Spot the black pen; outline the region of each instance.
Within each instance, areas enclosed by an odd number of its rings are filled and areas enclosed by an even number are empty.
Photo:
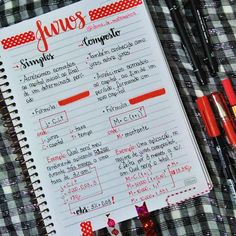
[[[200,2],[197,0],[189,0],[191,11],[196,23],[197,31],[198,35],[204,50],[205,59],[204,60],[209,69],[211,74],[215,76],[218,71],[218,67],[216,59],[212,50],[212,47],[210,41],[210,37],[204,20],[201,15],[200,8],[199,10]]]
[[[228,186],[231,193],[232,198],[236,206],[236,186],[232,171],[231,162],[230,163],[230,158],[227,152],[227,148],[222,137],[223,136],[213,137],[213,142],[215,146],[219,159],[220,159],[221,167],[223,171],[225,178],[226,176]]]
[[[166,0],[166,3],[170,11],[170,13],[171,15],[176,28],[180,36],[184,46],[185,46],[190,57],[191,62],[193,69],[193,70],[198,81],[201,85],[203,85],[207,84],[207,79],[206,74],[201,67],[201,64],[199,59],[195,52],[195,51],[190,40],[187,32],[184,26],[184,21],[183,23],[182,17],[179,11],[178,7],[175,2],[175,0]]]
[[[208,99],[207,96],[201,96],[203,97],[199,97],[196,101],[199,111],[207,132],[208,136],[213,139],[213,142],[217,152],[225,178],[226,178],[232,198],[235,204],[236,204],[236,186],[231,165],[230,158],[227,151],[227,147],[225,144],[223,137],[221,136],[221,132],[218,126],[215,116]]]

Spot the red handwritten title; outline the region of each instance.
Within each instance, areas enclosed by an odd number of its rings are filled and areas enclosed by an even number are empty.
[[[85,17],[80,11],[76,11],[74,15],[69,16],[63,19],[59,19],[55,20],[48,25],[44,25],[43,21],[39,20],[36,21],[36,34],[32,31],[27,32],[16,35],[13,36],[2,40],[1,43],[3,47],[4,50],[9,49],[14,47],[23,45],[34,41],[37,40],[37,47],[38,51],[43,52],[47,52],[49,48],[48,39],[54,36],[56,36],[64,32],[78,29],[80,30],[84,28],[86,26]]]
[[[61,19],[55,20],[51,23],[49,27],[43,25],[43,22],[39,20],[36,21],[37,32],[36,33],[36,38],[38,41],[37,48],[40,52],[44,52],[48,51],[48,38],[58,35],[61,33],[71,30],[79,29],[83,29],[86,25],[85,18],[80,11],[74,14],[74,16],[70,16],[64,19]]]
[[[84,16],[80,10],[71,15],[65,18],[61,18],[52,21],[49,25],[45,25],[42,20],[36,20],[36,34],[32,31],[24,32],[1,40],[2,45],[5,50],[26,44],[37,40],[37,47],[38,51],[43,53],[48,51],[49,47],[48,39],[54,36],[56,36],[64,32],[70,31],[78,29],[81,30],[86,26],[85,15]],[[135,7],[142,4],[142,0],[121,0],[111,3],[99,8],[93,9],[88,12],[90,21],[93,21],[101,19],[105,17],[110,16]]]

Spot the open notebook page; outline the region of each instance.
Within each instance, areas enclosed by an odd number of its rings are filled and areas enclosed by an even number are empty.
[[[35,183],[34,188],[42,186],[45,198],[48,208],[58,235],[81,235],[80,222],[91,221],[93,231],[106,226],[108,213],[118,222],[137,216],[135,205],[139,206],[146,202],[149,212],[209,192],[211,183],[168,66],[145,3],[141,0],[119,1],[85,0],[1,30],[0,34],[1,46],[0,53],[21,120],[32,156],[25,158],[33,158],[35,163],[28,163],[28,166],[36,165],[36,170],[30,170],[30,174],[37,172],[38,176],[32,177],[32,181],[40,178],[40,184]]]

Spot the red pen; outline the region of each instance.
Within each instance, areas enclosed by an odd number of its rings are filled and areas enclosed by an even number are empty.
[[[224,175],[227,180],[227,184],[228,184],[231,195],[234,202],[236,205],[236,185],[229,156],[227,151],[227,147],[225,146],[224,141],[223,139],[215,117],[209,101],[207,97],[203,96],[204,97],[199,97],[196,101],[198,108],[207,131],[208,136],[212,138],[214,143],[215,148],[218,154],[218,155]]]
[[[236,147],[236,139],[235,124],[233,119],[232,118],[229,110],[222,94],[223,93],[217,92],[212,92],[210,96],[215,107],[218,113],[221,120],[221,124],[225,132],[228,142],[235,147]]]
[[[234,114],[235,119],[236,117],[236,95],[233,88],[231,81],[229,78],[225,78],[221,81],[225,91],[225,93],[229,101],[231,107]]]
[[[212,138],[220,136],[221,133],[216,120],[214,114],[207,96],[201,96],[203,97],[199,97],[196,101],[198,108],[205,126],[208,136]]]

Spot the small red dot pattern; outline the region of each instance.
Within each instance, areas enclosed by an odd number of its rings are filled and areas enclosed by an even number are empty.
[[[30,31],[28,32],[23,33],[7,38],[2,40],[1,43],[3,47],[3,49],[8,50],[6,49],[14,48],[14,47],[22,45],[33,41],[36,39],[34,32]]]
[[[90,221],[85,221],[87,222],[82,222],[80,225],[82,233],[82,236],[94,236],[92,228],[92,225]]]
[[[142,0],[121,0],[110,4],[109,4],[100,8],[99,8],[92,10],[89,11],[90,20],[93,21],[109,16],[129,9],[137,6],[142,4]]]

